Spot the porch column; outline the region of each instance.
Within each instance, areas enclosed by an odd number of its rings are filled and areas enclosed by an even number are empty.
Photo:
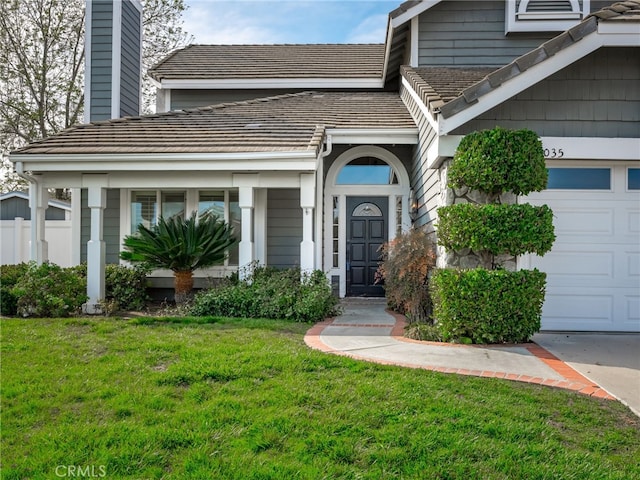
[[[83,311],[88,314],[101,314],[100,301],[104,300],[105,296],[105,262],[106,250],[105,243],[103,239],[103,212],[106,206],[106,189],[98,186],[88,187],[88,205],[91,214],[90,229],[90,239],[87,244],[87,294],[88,298],[87,303],[83,305]]]
[[[48,203],[48,193],[46,189],[41,187],[39,183],[30,184],[29,190],[30,196],[31,220],[31,232],[30,259],[35,261],[39,265],[48,260],[48,244],[45,238],[45,214]]]
[[[314,209],[315,207],[315,178],[314,174],[309,174],[305,173],[300,175],[300,205],[303,211],[303,239],[300,245],[300,266],[302,272],[310,272],[315,269],[315,245],[313,239]]]
[[[254,192],[254,188],[250,186],[239,187],[239,206],[241,209],[241,226],[242,224],[241,240],[239,244],[239,272],[240,278],[246,278],[251,272],[247,271],[254,259],[253,224]]]

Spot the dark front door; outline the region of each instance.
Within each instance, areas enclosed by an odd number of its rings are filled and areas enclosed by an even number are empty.
[[[388,197],[347,197],[347,296],[384,297],[384,290],[381,284],[376,284],[375,276],[381,254],[380,247],[387,241],[387,223]]]

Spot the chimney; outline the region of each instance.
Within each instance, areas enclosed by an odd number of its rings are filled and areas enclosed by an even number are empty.
[[[140,115],[141,102],[142,4],[137,0],[86,0],[85,29],[85,102],[84,121],[87,122]]]

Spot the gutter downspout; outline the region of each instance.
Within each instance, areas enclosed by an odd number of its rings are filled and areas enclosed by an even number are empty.
[[[47,244],[44,238],[44,209],[47,207],[42,207],[43,202],[42,193],[42,188],[39,182],[34,176],[27,174],[24,170],[24,166],[22,160],[15,162],[15,172],[21,178],[29,182],[29,191],[31,215],[30,244],[30,260],[35,261],[39,265],[46,261],[48,256]],[[42,237],[39,236],[42,231]],[[39,213],[42,209],[42,214]]]
[[[316,262],[317,269],[324,270],[323,261],[322,248],[324,241],[323,227],[324,199],[324,158],[328,156],[332,153],[333,146],[332,139],[332,135],[328,134],[327,133],[325,141],[326,146],[325,150],[321,151],[318,160],[318,166],[316,176],[316,205],[318,206],[316,216],[316,235],[318,239],[316,246]]]

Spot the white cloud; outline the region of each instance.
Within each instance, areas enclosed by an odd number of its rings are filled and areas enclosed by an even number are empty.
[[[384,43],[385,41],[388,15],[381,14],[368,17],[354,28],[347,37],[347,43]]]
[[[281,35],[269,27],[270,22],[263,17],[249,16],[242,4],[233,4],[229,2],[219,2],[213,3],[198,1],[192,1],[189,8],[184,16],[185,22],[185,29],[195,37],[194,43],[207,44],[245,44],[278,43]]]

